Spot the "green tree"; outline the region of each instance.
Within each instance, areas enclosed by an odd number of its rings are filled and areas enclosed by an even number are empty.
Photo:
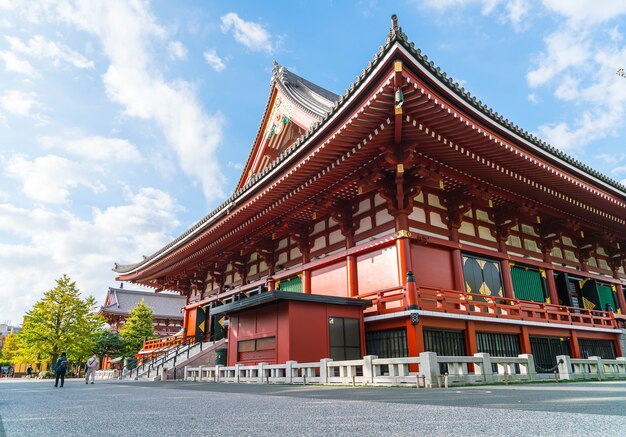
[[[117,334],[106,329],[102,329],[97,331],[94,337],[94,351],[100,359],[101,363],[104,356],[112,357],[112,356],[121,354],[123,350],[123,345],[121,337]]]
[[[5,337],[3,348],[1,355],[3,359],[10,362],[14,362],[18,356],[19,350],[18,340],[18,336],[12,332]]]
[[[20,360],[36,362],[38,357],[49,358],[52,365],[61,353],[66,352],[69,360],[80,361],[92,354],[94,345],[93,337],[95,332],[103,326],[104,322],[103,317],[96,312],[97,308],[96,300],[92,296],[82,299],[75,283],[65,275],[56,281],[56,287],[48,291],[44,295],[25,316],[20,338]]]
[[[124,352],[126,356],[134,356],[140,351],[146,338],[150,339],[155,337],[153,327],[153,314],[152,310],[142,299],[130,312],[120,332],[124,346]]]

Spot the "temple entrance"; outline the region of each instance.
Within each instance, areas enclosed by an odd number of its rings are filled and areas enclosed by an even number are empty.
[[[207,307],[207,311],[209,311],[210,316],[209,326],[210,324],[209,340],[214,342],[226,338],[226,329],[224,325],[226,318],[223,314],[215,315],[211,314],[210,310]],[[222,305],[220,302],[216,302],[215,307],[218,307]]]
[[[196,310],[195,338],[195,343],[206,341],[206,312],[204,307],[197,307]]]

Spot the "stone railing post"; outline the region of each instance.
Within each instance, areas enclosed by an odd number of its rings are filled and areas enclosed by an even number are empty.
[[[198,375],[198,379],[201,383],[203,379],[203,373],[202,375],[203,370],[203,366],[201,364],[198,369],[199,369],[198,372],[199,373]]]
[[[189,366],[185,366],[184,369],[184,381],[188,381],[188,370]]]
[[[293,371],[294,373],[293,365],[298,363],[296,362],[298,361],[287,361],[285,364],[285,375],[286,381],[284,381],[288,384],[292,384],[293,382]]]
[[[524,375],[528,375],[529,380],[536,380],[537,376],[534,360],[534,356],[531,354],[520,354],[519,357],[527,360],[526,364],[520,364],[520,374]]]
[[[215,382],[220,382],[220,373],[222,365],[216,365],[215,368]]]
[[[265,366],[269,364],[268,363],[263,362],[259,363],[258,363],[257,367],[258,371],[257,370],[258,383],[260,384],[264,384],[265,382],[265,374],[264,376],[265,370]]]
[[[622,376],[623,378],[626,373],[626,357],[617,357],[617,360],[620,361],[620,362],[617,367],[618,367],[618,374]]]
[[[566,355],[560,355],[556,357],[558,365],[559,379],[564,380],[570,380],[574,379],[573,370],[570,356]]]
[[[328,372],[327,363],[333,361],[333,360],[329,358],[325,358],[321,360],[320,361],[320,383],[323,384],[328,384]]]
[[[474,356],[482,359],[481,363],[474,363],[475,371],[475,375],[483,375],[483,381],[488,383],[493,381],[493,369],[490,355],[487,353],[475,353]]]
[[[602,358],[598,356],[592,356],[587,359],[597,362],[595,363],[597,376],[599,380],[604,380],[605,378],[605,373],[604,364]]]
[[[420,356],[419,372],[425,377],[425,381],[426,387],[433,387],[433,383],[437,383],[438,378],[440,374],[439,365],[437,361],[437,354],[433,352],[421,352],[419,358]]]
[[[241,370],[240,368],[243,366],[240,364],[235,364],[235,376],[235,382],[240,384]]]
[[[378,356],[372,355],[368,355],[363,357],[363,376],[366,384],[369,383],[374,383],[374,379],[376,374],[373,364],[373,360],[378,358]]]

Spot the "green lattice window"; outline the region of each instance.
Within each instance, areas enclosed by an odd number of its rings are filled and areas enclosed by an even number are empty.
[[[301,274],[293,277],[280,281],[278,285],[278,289],[282,291],[298,292],[302,292],[302,279]]]
[[[511,267],[511,274],[514,292],[516,298],[526,300],[538,302],[545,302],[545,288],[543,279],[540,272],[536,270],[518,266]]]

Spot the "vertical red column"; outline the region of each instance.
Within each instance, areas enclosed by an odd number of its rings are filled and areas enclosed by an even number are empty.
[[[311,288],[311,271],[309,270],[305,270],[302,272],[303,292],[303,293],[308,294],[312,293]]]
[[[455,290],[462,291],[466,291],[464,280],[463,269],[463,263],[461,251],[461,246],[459,240],[458,229],[454,227],[450,229],[450,240],[456,242],[459,247],[452,250],[452,264],[453,270],[454,286]]]
[[[500,264],[501,264],[502,275],[503,281],[503,285],[504,297],[514,299],[515,297],[512,280],[510,264],[508,259],[503,259]]]
[[[530,338],[529,334],[528,327],[522,325],[521,330],[520,340],[521,352],[523,354],[532,354],[532,350],[530,342]]]
[[[467,328],[466,333],[467,355],[473,356],[474,354],[478,353],[478,350],[476,334],[475,322],[471,321],[467,321],[466,324]]]
[[[350,255],[346,257],[346,267],[348,287],[348,291],[349,297],[353,297],[359,295],[358,285],[357,264],[355,255]]]
[[[408,235],[404,235],[399,233],[400,234],[396,240],[396,246],[398,261],[398,272],[400,285],[404,285],[407,272],[412,269],[411,264],[410,241]]]
[[[559,304],[558,291],[556,286],[556,282],[554,276],[554,271],[551,269],[545,269],[546,281],[548,292],[549,299],[551,304],[557,305]]]
[[[571,330],[571,342],[570,340],[571,352],[572,358],[581,358],[581,354],[579,344],[578,338],[578,334],[576,330]]]

